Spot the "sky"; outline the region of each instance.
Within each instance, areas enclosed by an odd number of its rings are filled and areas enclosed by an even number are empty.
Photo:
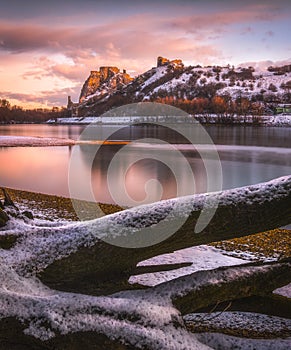
[[[21,105],[25,108],[63,106],[67,104],[67,96],[71,94],[73,101],[78,101],[80,90],[91,70],[97,70],[100,66],[113,65],[126,70],[131,76],[136,76],[156,65],[157,56],[163,56],[171,59],[180,58],[185,64],[218,65],[229,64],[237,66],[244,63],[265,67],[270,65],[291,63],[291,0],[285,0],[166,0],[107,0],[103,1],[89,0],[52,0],[48,1],[18,0],[10,0],[1,3],[0,20],[0,98],[6,98],[13,104]]]

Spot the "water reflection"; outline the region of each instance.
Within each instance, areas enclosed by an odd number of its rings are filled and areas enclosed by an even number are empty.
[[[223,176],[223,188],[231,188],[260,182],[291,173],[291,128],[279,128],[231,127],[211,126],[206,129],[216,142],[222,162]],[[145,147],[128,146],[117,161],[119,162],[114,174],[117,188],[124,185],[129,196],[139,203],[149,194],[151,200],[158,200],[162,198],[170,198],[178,195],[184,195],[206,191],[206,176],[204,167],[198,153],[185,147],[181,151],[188,161],[195,176],[195,189],[185,169],[183,161],[170,149],[163,150],[163,158],[166,164],[152,158],[156,150]],[[58,195],[69,196],[68,179],[68,168],[72,147],[17,147],[15,148],[0,148],[0,185],[10,187]],[[80,188],[79,198],[83,198],[82,184],[82,174],[87,173],[92,181],[92,186],[96,200],[103,202],[113,202],[112,195],[109,190],[107,174],[110,163],[118,151],[122,149],[125,145],[107,145],[100,148],[95,158],[91,169],[90,156],[97,150],[91,145],[79,145],[73,147],[79,154],[79,163],[75,176]],[[0,126],[0,134],[5,135],[11,135],[77,138],[84,127],[80,126],[15,125]],[[158,128],[137,126],[124,128],[117,134],[113,135],[114,139],[131,140],[144,137],[169,138],[173,142],[173,135],[169,135],[166,129],[159,134]],[[114,132],[113,126],[105,127],[97,126],[95,137],[101,138],[107,128]],[[141,156],[143,160],[135,161],[137,153]],[[179,136],[175,136],[174,141],[181,142]],[[239,145],[248,147],[236,147],[232,145]],[[177,185],[177,177],[181,181]],[[131,168],[127,166],[132,163]]]
[[[87,178],[91,165],[92,154],[95,155],[91,170],[92,188],[96,199],[108,202],[112,202],[117,201],[120,205],[124,205],[128,206],[147,203],[159,200],[196,193],[201,193],[207,191],[206,174],[203,162],[197,154],[193,154],[183,157],[177,155],[170,149],[163,152],[162,157],[159,150],[157,153],[152,150],[131,147],[131,145],[124,150],[123,146],[115,145],[105,145],[97,149],[92,145],[84,145],[80,146],[75,146],[80,148],[80,156],[85,166],[79,174],[80,178]],[[127,201],[124,199],[127,195],[131,200]],[[184,166],[186,162],[191,172]],[[114,160],[114,169],[110,168]],[[114,177],[110,184],[110,175]],[[120,150],[124,151],[119,153]]]
[[[1,166],[0,171],[0,180],[1,186],[4,186],[21,189],[52,194],[56,194],[68,196],[68,188],[66,176],[68,169],[68,160],[70,155],[70,151],[69,147],[17,147],[13,148],[1,148],[0,153],[0,162]]]
[[[285,127],[265,127],[245,126],[209,125],[204,126],[215,144],[228,145],[244,145],[255,146],[280,147],[291,148],[291,128]],[[180,137],[170,129],[150,125],[140,126],[126,126],[120,129],[120,126],[109,125],[105,126],[96,125],[90,129],[93,130],[92,138],[104,140],[104,136],[111,132],[113,135],[112,139],[129,140],[134,140],[140,138],[154,138],[163,139],[175,143],[179,143],[183,142],[183,137]],[[0,135],[29,136],[70,138],[76,140],[85,128],[85,126],[79,125],[44,125],[46,124],[20,125],[15,124],[13,125],[0,125]],[[185,130],[189,129],[189,125],[185,125]],[[191,125],[192,130],[195,130],[195,125]],[[113,133],[118,129],[118,134]],[[197,143],[200,141],[197,138]]]
[[[0,125],[0,135],[7,136],[19,136],[42,137],[65,138],[75,139],[74,140],[78,139],[80,134],[84,129],[86,127],[79,125],[57,125],[35,124],[16,124],[12,125]]]

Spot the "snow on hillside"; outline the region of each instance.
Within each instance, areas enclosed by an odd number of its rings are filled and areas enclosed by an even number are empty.
[[[291,65],[280,67],[270,67],[264,71],[253,67],[209,66],[205,67],[197,66],[184,66],[181,60],[170,61],[163,58],[156,68],[154,67],[133,79],[125,73],[116,72],[110,77],[102,81],[93,75],[86,94],[81,103],[73,104],[69,110],[73,117],[99,116],[111,109],[122,105],[146,101],[159,102],[171,104],[190,113],[201,113],[205,110],[209,113],[221,111],[245,114],[246,109],[251,115],[260,110],[260,115],[264,113],[269,114],[275,111],[275,107],[280,103],[286,104],[291,103]],[[246,101],[242,104],[240,98],[246,99],[250,102],[248,107]],[[216,96],[221,96],[222,100],[214,101]]]
[[[157,81],[166,73],[167,67],[168,66],[160,66],[162,67],[158,67],[154,68],[154,74],[141,85],[141,90],[142,90],[147,86]]]
[[[239,68],[234,70],[234,74],[229,75],[232,70],[226,67],[222,68],[220,72],[215,72],[216,68],[215,67],[199,68],[196,67],[183,73],[178,77],[170,79],[164,83],[153,88],[145,97],[149,97],[160,90],[164,90],[169,93],[177,88],[184,89],[195,89],[195,85],[198,87],[221,83],[225,86],[217,90],[218,95],[230,94],[232,97],[236,97],[240,94],[243,96],[249,96],[257,94],[271,93],[276,95],[285,93],[283,86],[291,79],[291,73],[286,73],[283,75],[274,75],[273,72],[265,71],[254,71],[251,79],[247,79],[243,78],[243,71]],[[158,81],[165,72],[167,67],[158,67],[156,73],[142,85],[140,91],[142,91],[144,87]],[[197,84],[193,84],[193,78],[194,76]],[[242,78],[236,78],[241,74]]]

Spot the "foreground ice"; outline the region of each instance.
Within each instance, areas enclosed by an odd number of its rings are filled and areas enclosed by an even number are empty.
[[[44,146],[63,146],[74,145],[75,141],[71,139],[59,138],[36,137],[23,136],[0,136],[0,147],[28,147],[33,146],[31,147]]]

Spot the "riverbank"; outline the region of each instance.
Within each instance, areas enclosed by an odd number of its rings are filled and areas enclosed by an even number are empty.
[[[77,221],[79,219],[74,209],[71,199],[65,197],[27,191],[9,188],[5,188],[8,192],[16,205],[23,209],[32,211],[34,217],[38,217],[50,220],[60,220]],[[99,217],[110,214],[124,209],[117,205],[101,203],[93,203],[80,200],[75,200],[78,205],[78,209],[90,213],[99,213]],[[91,219],[96,218],[88,216],[86,219]],[[92,208],[98,209],[93,212]]]
[[[258,116],[254,115],[231,115],[209,114],[199,114],[197,115],[192,115],[188,117],[156,116],[122,116],[118,117],[116,116],[112,117],[106,116],[107,117],[99,116],[78,117],[60,118],[51,119],[46,122],[49,124],[69,124],[84,125],[94,123],[102,125],[127,125],[145,123],[175,123],[182,124],[180,123],[192,124],[198,122],[202,124],[233,125],[240,125],[245,126],[249,125],[258,126],[270,126],[291,127],[291,115],[287,114],[271,115],[262,115]]]

